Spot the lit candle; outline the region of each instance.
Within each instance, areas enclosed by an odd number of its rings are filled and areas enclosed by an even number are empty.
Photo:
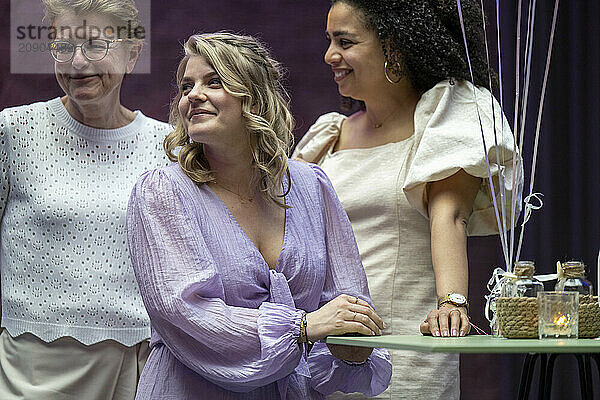
[[[570,291],[568,292],[542,292],[538,293],[538,316],[539,338],[577,338],[578,334],[578,309],[577,309],[579,293]]]
[[[558,314],[554,316],[554,320],[553,321],[554,323],[557,327],[559,332],[569,325],[570,317],[569,315],[563,315],[559,313]]]

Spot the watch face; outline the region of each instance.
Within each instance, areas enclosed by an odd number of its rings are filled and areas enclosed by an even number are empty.
[[[465,296],[462,295],[457,293],[452,293],[448,295],[448,300],[456,304],[464,304],[466,303],[466,299]]]

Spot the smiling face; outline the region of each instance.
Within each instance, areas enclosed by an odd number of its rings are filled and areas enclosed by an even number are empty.
[[[343,2],[333,4],[328,14],[326,36],[330,43],[324,58],[326,63],[330,65],[334,74],[334,79],[338,85],[338,89],[341,95],[359,100],[363,100],[378,93],[386,84],[384,73],[384,65],[385,59],[379,39],[374,31],[366,28],[363,20],[361,11]]]
[[[107,55],[101,61],[89,61],[82,53],[80,48],[76,48],[74,56],[71,61],[62,63],[55,62],[55,75],[59,84],[67,96],[67,102],[73,102],[79,106],[94,104],[98,106],[103,106],[111,102],[119,102],[119,93],[124,74],[132,71],[139,54],[139,47],[133,46],[127,42],[117,42],[111,44]],[[93,14],[77,15],[70,12],[59,16],[55,19],[53,25],[57,30],[56,40],[66,40],[76,45],[80,45],[91,38],[112,39],[103,33],[99,33],[91,27],[96,27],[103,31],[107,27],[114,27],[118,25],[105,15]]]
[[[179,88],[181,97],[178,104],[179,115],[185,129],[192,141],[210,146],[214,145],[227,149],[233,149],[244,145],[245,141],[240,139],[240,134],[246,130],[242,117],[242,111],[241,100],[228,93],[225,89],[219,76],[213,67],[201,56],[191,56],[187,62],[184,73],[179,83]]]

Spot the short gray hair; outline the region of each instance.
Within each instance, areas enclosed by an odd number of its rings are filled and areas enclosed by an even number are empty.
[[[45,8],[45,15],[44,19],[53,24],[56,17],[69,12],[78,15],[96,13],[107,16],[112,19],[120,26],[131,26],[132,31],[142,25],[136,5],[134,0],[42,0]]]

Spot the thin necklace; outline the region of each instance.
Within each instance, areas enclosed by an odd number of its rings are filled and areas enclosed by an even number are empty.
[[[253,201],[254,200],[252,196],[248,197],[249,198],[244,197],[238,193],[226,187],[215,180],[215,181],[211,182],[218,186],[227,191],[239,197],[242,202],[247,202],[245,201],[252,203]]]
[[[384,124],[386,122],[392,118],[396,113],[397,115],[397,110],[396,110],[394,111],[393,111],[382,120],[378,123],[371,123],[373,128],[376,129],[377,129],[381,128]]]

